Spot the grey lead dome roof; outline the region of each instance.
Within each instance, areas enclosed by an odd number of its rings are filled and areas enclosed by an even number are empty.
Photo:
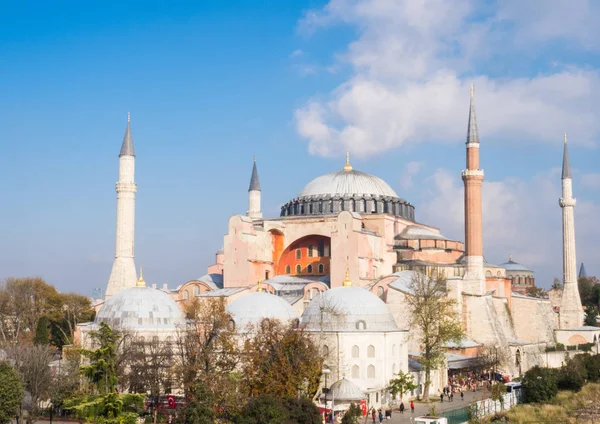
[[[377,296],[364,288],[356,287],[338,287],[326,291],[313,300],[307,307],[302,316],[302,323],[307,330],[318,331],[343,331],[354,332],[361,331],[374,332],[399,331],[398,327],[387,305]]]
[[[343,170],[323,175],[316,178],[307,184],[300,193],[298,197],[313,196],[318,196],[351,195],[360,194],[360,195],[383,196],[398,197],[397,193],[384,181],[378,177],[369,174],[354,170]]]
[[[258,325],[262,320],[266,318],[279,320],[285,323],[299,318],[297,313],[288,302],[278,296],[265,292],[253,292],[240,297],[227,306],[226,310],[231,314],[237,329],[242,332],[246,331],[250,327]]]
[[[120,291],[106,300],[96,316],[94,323],[104,322],[113,328],[134,329],[174,329],[179,325],[183,324],[184,318],[182,311],[171,297],[162,291],[148,287],[135,287]]]

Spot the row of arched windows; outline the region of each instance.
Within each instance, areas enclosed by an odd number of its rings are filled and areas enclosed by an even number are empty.
[[[352,348],[351,352],[352,358],[359,358],[360,354],[360,350],[358,346],[354,345]],[[375,348],[372,344],[367,347],[367,357],[372,358],[376,357],[375,356]]]
[[[295,269],[295,273],[296,275],[300,275],[304,273],[308,274],[313,274],[315,269],[312,264],[308,264],[306,267],[305,272],[303,272],[302,265],[300,264],[296,264]],[[324,274],[325,272],[324,264],[320,263],[317,267],[317,273],[320,274]],[[290,265],[286,265],[285,272],[287,274],[291,274],[291,267]]]
[[[511,284],[518,285],[533,285],[534,283],[534,278],[530,276],[513,276],[509,277],[511,281]]]
[[[360,368],[358,365],[354,365],[351,370],[351,374],[353,379],[360,379]],[[367,368],[367,378],[376,378],[376,373],[375,366],[373,365],[368,365]]]

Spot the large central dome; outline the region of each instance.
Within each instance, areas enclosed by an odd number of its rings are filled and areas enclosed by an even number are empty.
[[[304,187],[298,196],[282,206],[281,211],[281,216],[330,215],[336,215],[343,211],[348,211],[363,214],[388,214],[414,221],[414,208],[409,202],[400,198],[394,190],[384,181],[380,178],[366,173],[354,170],[350,164],[347,155],[346,164],[342,170],[326,174],[315,178]]]
[[[342,170],[317,177],[307,184],[300,193],[298,197],[331,195],[332,196],[339,195],[360,195],[381,196],[398,197],[395,191],[384,181],[378,177],[369,174],[354,170]]]

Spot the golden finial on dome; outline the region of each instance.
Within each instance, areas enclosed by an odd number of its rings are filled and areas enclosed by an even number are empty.
[[[509,262],[512,262],[512,254],[509,254]]]
[[[258,279],[257,286],[257,292],[262,292],[263,290],[261,285],[261,281],[262,280]]]
[[[349,270],[347,267],[346,272],[345,279],[343,282],[343,287],[352,287],[352,282],[350,279],[349,274]]]
[[[136,287],[146,287],[146,283],[143,278],[143,274],[142,267],[140,264],[140,274],[139,279],[136,284]]]
[[[349,151],[346,151],[346,163],[343,169],[345,171],[351,171],[353,169],[350,163]]]

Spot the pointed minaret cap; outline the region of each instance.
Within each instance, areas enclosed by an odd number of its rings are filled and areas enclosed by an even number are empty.
[[[581,262],[581,263],[578,276],[580,278],[587,278],[587,276],[588,276],[583,262]]]
[[[343,169],[345,171],[352,171],[353,169],[351,165],[350,164],[350,160],[349,151],[346,151],[346,161],[345,165]]]
[[[470,105],[468,127],[466,141],[466,143],[479,143],[478,129],[477,124],[475,109],[474,98],[474,86],[472,83],[470,86]]]
[[[248,191],[254,191],[252,190],[261,191],[258,173],[257,171],[256,160],[256,156],[254,156],[253,171],[252,169],[251,179]]]
[[[130,114],[128,111],[127,120],[127,125],[122,145],[119,156],[135,156],[130,126]]]
[[[571,173],[569,159],[567,141],[567,134],[565,131],[564,136],[564,151],[563,156],[562,175],[562,179],[571,179]]]
[[[342,284],[344,288],[345,287],[352,287],[352,282],[350,279],[349,274],[349,270],[347,267],[346,272],[345,279]]]
[[[140,264],[140,275],[138,280],[136,284],[136,287],[146,287],[146,283],[143,278],[142,266]]]

